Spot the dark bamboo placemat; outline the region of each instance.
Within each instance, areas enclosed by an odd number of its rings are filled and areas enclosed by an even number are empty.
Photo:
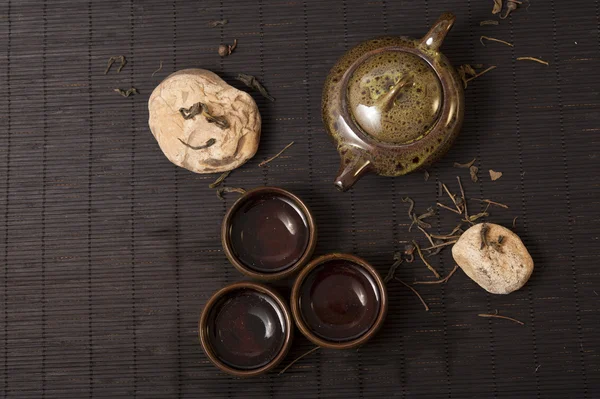
[[[0,6],[0,328],[0,397],[13,398],[155,397],[232,398],[467,397],[600,398],[600,298],[599,249],[600,15],[598,0],[530,1],[498,26],[479,27],[479,21],[491,18],[492,1],[136,1],[4,0]],[[255,95],[263,117],[263,134],[258,156],[227,179],[230,186],[278,185],[303,196],[316,215],[321,233],[316,254],[345,250],[366,258],[385,274],[394,253],[419,234],[409,232],[403,195],[411,195],[420,211],[436,201],[438,180],[455,185],[455,175],[462,175],[468,195],[508,203],[509,210],[494,209],[490,220],[509,226],[517,215],[516,229],[537,263],[527,287],[509,296],[488,295],[459,271],[447,285],[420,288],[432,311],[425,312],[413,294],[400,285],[390,285],[391,308],[383,331],[360,351],[318,351],[279,377],[276,373],[250,380],[238,380],[220,373],[207,360],[197,342],[197,320],[201,307],[216,288],[243,278],[227,263],[219,242],[220,221],[234,197],[221,202],[207,186],[216,176],[196,175],[175,167],[165,159],[148,129],[147,98],[157,83],[171,72],[188,67],[207,67],[238,87],[233,78],[240,71],[258,76],[277,100],[273,104]],[[327,71],[345,50],[365,39],[384,34],[421,35],[445,9],[457,13],[457,22],[442,49],[455,65],[481,63],[499,68],[472,82],[466,92],[467,112],[463,133],[449,154],[431,169],[428,183],[421,173],[395,179],[367,176],[350,193],[337,193],[332,184],[339,160],[320,120],[320,93]],[[477,157],[481,181],[471,184],[465,171],[451,167]],[[103,74],[108,57],[124,54],[129,62],[121,73]],[[422,263],[403,266],[399,275],[407,281],[428,276]],[[440,212],[433,224],[436,231],[446,232],[456,224],[453,215]],[[496,310],[525,322],[525,326],[476,316]],[[256,165],[293,140],[297,143],[266,169]],[[446,275],[454,266],[449,251],[431,261]],[[234,55],[219,59],[217,45],[239,39]],[[290,360],[311,348],[307,340],[297,334]],[[513,42],[515,47],[478,43],[481,34]],[[141,95],[123,99],[112,89],[137,87]],[[550,66],[514,60],[520,55],[544,58]],[[228,18],[229,24],[221,28],[207,28],[210,20]],[[488,168],[504,172],[501,180],[490,182]],[[162,61],[164,69],[151,77]]]

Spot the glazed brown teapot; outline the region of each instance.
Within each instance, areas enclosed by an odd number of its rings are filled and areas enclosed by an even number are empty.
[[[322,104],[323,120],[328,131],[336,143],[341,159],[341,166],[334,184],[344,192],[366,173],[375,173],[385,176],[397,176],[406,174],[430,164],[447,152],[461,129],[464,113],[464,94],[461,80],[448,59],[438,50],[455,20],[455,15],[446,12],[436,22],[426,35],[420,39],[401,37],[382,37],[360,43],[342,56],[330,71],[324,86]]]

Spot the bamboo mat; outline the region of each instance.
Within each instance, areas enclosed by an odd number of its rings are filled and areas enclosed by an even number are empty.
[[[480,27],[478,22],[491,18],[492,1],[197,1],[130,0],[76,1],[4,0],[0,5],[0,211],[0,397],[11,398],[351,398],[467,398],[600,398],[599,154],[600,150],[600,16],[598,1],[529,1],[497,26]],[[226,261],[219,240],[220,223],[235,194],[221,202],[207,186],[216,176],[192,174],[167,162],[148,129],[147,99],[153,89],[169,72],[192,67],[212,69],[240,89],[234,78],[239,71],[257,76],[277,100],[272,103],[253,93],[263,116],[263,134],[258,155],[228,178],[227,185],[246,187],[279,185],[301,196],[314,211],[320,232],[316,256],[337,250],[362,256],[386,274],[394,252],[421,235],[407,232],[409,221],[401,196],[412,196],[420,213],[438,200],[437,185],[441,180],[457,191],[455,176],[461,175],[468,196],[491,199],[510,205],[508,210],[496,208],[488,220],[510,226],[517,215],[516,232],[521,236],[537,264],[532,278],[522,290],[507,296],[489,295],[459,271],[446,285],[419,287],[431,310],[426,313],[416,297],[401,285],[389,284],[390,310],[382,332],[358,351],[319,350],[285,372],[242,381],[223,374],[210,364],[197,342],[197,321],[202,306],[218,287],[244,278]],[[443,10],[455,11],[458,19],[442,49],[454,64],[497,65],[497,69],[471,82],[466,92],[466,117],[462,134],[448,155],[428,170],[432,177],[425,183],[422,172],[400,178],[364,177],[350,193],[338,193],[331,184],[340,162],[320,120],[320,94],[327,71],[344,51],[363,40],[382,34],[422,36]],[[417,262],[402,267],[398,273],[404,281],[428,278],[427,268]],[[441,211],[433,220],[433,231],[444,233],[456,225],[455,215]],[[129,62],[121,73],[103,74],[109,56],[124,54]],[[430,260],[444,276],[455,266],[448,250]],[[470,182],[467,171],[451,166],[475,158],[480,170],[478,183]],[[476,316],[496,311],[523,321],[526,326]],[[219,43],[240,42],[234,54],[222,60],[216,53]],[[298,333],[289,360],[313,347]],[[256,166],[293,140],[296,144],[266,168]],[[514,42],[514,48],[495,43],[479,44],[480,34]],[[141,94],[123,99],[112,89],[135,87]],[[515,60],[522,56],[541,57],[551,65]],[[209,21],[228,18],[226,27],[208,28]],[[504,172],[501,180],[490,182],[488,169]],[[286,295],[289,281],[277,285]]]

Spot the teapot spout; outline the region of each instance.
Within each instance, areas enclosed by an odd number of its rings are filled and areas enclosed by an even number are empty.
[[[440,16],[440,17],[435,23],[426,35],[422,38],[419,46],[425,49],[437,51],[441,46],[447,34],[452,27],[456,19],[455,15],[451,13],[447,12]]]
[[[336,177],[334,184],[340,191],[344,192],[351,188],[362,176],[370,171],[372,167],[370,160],[366,160],[360,157],[356,157],[347,163],[343,157],[337,178]]]

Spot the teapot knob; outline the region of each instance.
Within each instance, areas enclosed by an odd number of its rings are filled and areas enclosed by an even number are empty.
[[[335,179],[334,184],[338,190],[345,192],[350,188],[365,174],[371,171],[372,166],[370,160],[365,159],[360,156],[349,158],[342,156],[341,163],[337,178]]]
[[[451,13],[447,12],[442,14],[438,20],[434,24],[427,34],[421,39],[419,46],[424,49],[437,51],[441,46],[447,34],[452,27],[456,19],[455,15]]]

